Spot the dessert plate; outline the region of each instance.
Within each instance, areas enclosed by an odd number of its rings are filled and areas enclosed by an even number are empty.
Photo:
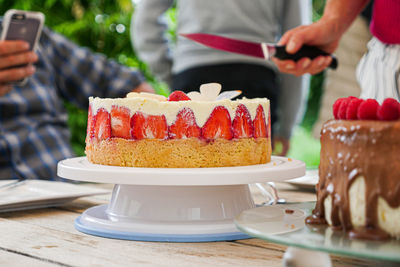
[[[272,156],[271,163],[247,166],[229,167],[207,168],[148,168],[126,167],[110,166],[94,164],[90,163],[86,157],[80,157],[63,160],[58,163],[58,176],[77,180],[91,182],[140,185],[229,185],[248,184],[260,182],[281,181],[305,175],[305,163],[299,160],[282,157]]]
[[[243,232],[251,236],[266,240],[270,242],[313,250],[353,257],[360,257],[379,260],[400,262],[400,240],[377,241],[359,240],[352,240],[348,238],[346,234],[341,231],[334,231],[329,227],[325,225],[319,226],[314,226],[306,225],[304,221],[305,217],[311,214],[312,209],[315,207],[315,202],[304,202],[302,203],[285,204],[281,205],[260,207],[244,211],[240,215],[236,217],[234,221],[237,227]]]
[[[315,190],[315,187],[319,180],[318,169],[308,169],[307,171],[306,169],[306,173],[304,176],[288,180],[286,182],[298,188],[299,189],[311,190]]]
[[[76,185],[63,182],[39,180],[28,180],[17,186],[10,187],[0,190],[0,212],[4,212],[40,208],[61,205],[80,197],[91,196],[93,195],[110,193],[108,190],[100,189],[87,186]],[[0,186],[10,183],[10,180],[0,180]]]

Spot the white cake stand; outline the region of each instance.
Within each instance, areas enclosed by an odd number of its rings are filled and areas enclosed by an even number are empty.
[[[63,160],[58,163],[58,175],[64,178],[81,181],[115,184],[110,203],[106,205],[95,206],[85,211],[75,222],[75,226],[79,231],[89,234],[112,238],[146,241],[197,242],[232,240],[248,238],[250,237],[238,231],[232,220],[243,211],[255,207],[247,184],[281,181],[298,177],[305,175],[305,165],[302,161],[280,157],[273,157],[271,163],[258,165],[235,167],[209,168],[145,168],[106,166],[89,163],[85,156]]]

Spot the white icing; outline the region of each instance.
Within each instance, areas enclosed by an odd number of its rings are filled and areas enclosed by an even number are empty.
[[[142,93],[131,92],[129,93],[128,93],[126,97],[129,98],[141,97],[155,99],[161,101],[165,101],[168,99],[165,96],[156,94],[141,92]]]
[[[265,119],[268,120],[269,106],[269,100],[265,98],[246,99],[246,98],[232,101],[227,99],[214,101],[164,101],[160,101],[154,98],[143,97],[138,94],[133,97],[125,98],[117,98],[113,99],[109,98],[97,98],[90,97],[89,102],[92,107],[93,115],[95,115],[100,108],[102,108],[109,112],[111,111],[111,106],[114,105],[127,107],[130,111],[130,116],[131,116],[138,111],[150,115],[165,115],[168,125],[172,125],[179,111],[186,107],[191,109],[194,113],[197,125],[201,127],[204,125],[215,107],[220,106],[225,107],[228,111],[232,120],[234,119],[237,106],[241,104],[245,105],[249,112],[252,120],[254,120],[258,105],[262,105],[265,115]]]

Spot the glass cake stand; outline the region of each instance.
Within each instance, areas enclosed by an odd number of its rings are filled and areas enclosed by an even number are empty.
[[[240,215],[235,218],[235,223],[239,229],[248,235],[269,241],[293,247],[336,254],[353,257],[366,258],[385,261],[395,261],[400,262],[400,240],[393,239],[385,241],[352,240],[343,231],[334,231],[327,225],[315,226],[305,225],[305,218],[310,215],[315,206],[315,202],[303,202],[301,203],[296,203],[259,207],[243,211]]]
[[[147,241],[190,242],[222,241],[249,238],[249,236],[237,230],[233,220],[241,212],[255,207],[248,185],[254,183],[263,183],[281,181],[305,175],[305,165],[302,161],[280,157],[272,157],[271,163],[248,166],[212,168],[144,168],[109,166],[93,164],[89,163],[86,157],[80,157],[63,160],[58,163],[58,176],[72,180],[101,183],[115,183],[110,204],[91,207],[75,220],[75,226],[79,231],[89,234],[112,238]]]

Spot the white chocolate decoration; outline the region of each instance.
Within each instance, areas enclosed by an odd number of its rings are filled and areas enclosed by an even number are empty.
[[[211,101],[216,100],[222,88],[220,84],[216,83],[209,83],[205,84],[202,84],[200,87],[200,93],[205,101]]]

